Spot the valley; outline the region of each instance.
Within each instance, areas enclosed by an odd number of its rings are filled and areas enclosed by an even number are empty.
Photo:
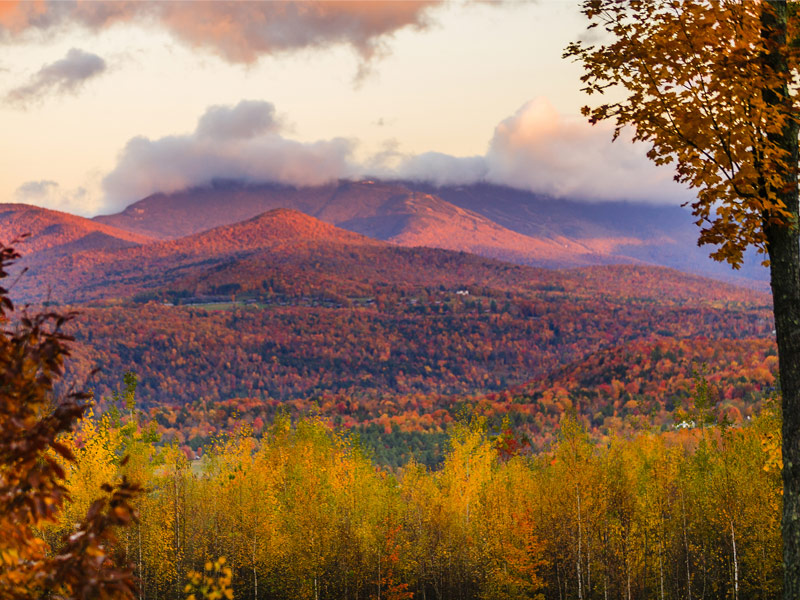
[[[740,421],[754,415],[775,386],[770,296],[752,287],[740,287],[626,257],[627,264],[603,264],[615,257],[607,251],[627,247],[623,242],[602,246],[599,231],[612,227],[601,219],[582,226],[566,208],[573,238],[583,240],[580,252],[558,241],[559,224],[527,225],[527,235],[550,231],[549,246],[527,246],[539,265],[549,265],[556,245],[572,267],[555,269],[511,263],[467,252],[402,242],[429,242],[425,218],[436,218],[429,230],[442,231],[440,247],[471,239],[479,215],[418,191],[399,192],[398,184],[365,182],[292,192],[280,187],[236,188],[231,205],[220,202],[218,187],[198,194],[194,211],[184,196],[152,197],[112,218],[84,219],[32,207],[7,204],[2,235],[9,240],[28,228],[33,234],[20,245],[25,253],[13,292],[23,301],[75,308],[79,314],[68,330],[77,341],[63,386],[88,385],[100,407],[107,406],[128,370],[137,374],[140,405],[160,424],[161,435],[197,451],[238,419],[267,423],[284,409],[299,417],[313,412],[362,435],[377,449],[389,438],[397,447],[380,455],[396,466],[414,456],[441,457],[441,436],[468,403],[496,424],[509,417],[538,450],[548,447],[563,413],[575,413],[596,439],[652,428],[669,431],[691,407],[696,375],[703,373],[718,388],[715,412]],[[516,200],[486,202],[486,187],[477,187],[457,198],[521,230],[522,218],[511,219]],[[318,214],[347,226],[342,228],[298,210],[311,211],[312,199]],[[445,207],[450,206],[449,228],[441,226]],[[745,392],[736,381],[743,376],[751,383]]]
[[[492,187],[439,190],[441,197],[404,184],[373,182],[340,183],[334,186],[306,189],[226,184],[176,195],[148,197],[117,215],[90,220],[24,205],[6,205],[0,233],[6,241],[30,232],[20,246],[23,256],[13,290],[18,300],[74,308],[79,314],[68,330],[77,341],[64,386],[88,384],[101,408],[114,394],[127,370],[138,375],[140,403],[161,423],[161,434],[198,450],[214,435],[230,428],[230,411],[267,423],[281,409],[299,416],[315,412],[374,441],[416,433],[428,440],[416,454],[426,454],[468,401],[495,421],[510,417],[538,449],[547,447],[562,413],[573,411],[597,438],[655,427],[668,430],[691,401],[693,376],[702,371],[722,386],[716,411],[745,419],[769,393],[775,370],[770,299],[764,292],[689,274],[612,252],[644,246],[613,235],[648,224],[640,233],[652,246],[676,239],[674,221],[654,219],[655,207],[641,207],[626,219],[602,217],[587,204],[581,222],[568,202],[541,212],[545,202],[505,190],[491,202]],[[672,362],[634,368],[645,349],[665,346]],[[754,387],[747,393],[724,391],[744,374]],[[402,447],[386,456],[394,465],[408,459],[411,448]],[[520,236],[536,241],[514,255]],[[760,367],[757,378],[744,367],[755,359]],[[490,257],[494,254],[537,265],[516,264]],[[579,373],[597,363],[591,380]],[[627,365],[625,373],[608,365]]]

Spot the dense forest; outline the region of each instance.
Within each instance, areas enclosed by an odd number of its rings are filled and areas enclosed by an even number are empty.
[[[523,289],[507,281],[504,287],[389,286],[376,288],[372,296],[338,301],[293,293],[276,298],[261,296],[243,302],[208,301],[176,306],[156,302],[103,307],[82,307],[73,331],[79,343],[79,353],[70,365],[79,380],[97,366],[103,369],[95,391],[109,394],[119,374],[136,366],[144,401],[183,403],[199,400],[223,400],[244,394],[284,400],[326,392],[424,392],[462,393],[503,388],[548,373],[559,365],[608,347],[660,335],[679,339],[769,337],[773,326],[766,296],[661,269],[622,268],[564,272],[528,281]],[[658,282],[670,280],[670,293],[659,293]]]
[[[198,455],[215,436],[246,424],[259,436],[277,415],[284,414],[297,418],[314,414],[343,429],[359,434],[363,443],[372,450],[382,464],[401,466],[411,457],[430,467],[439,465],[443,457],[441,450],[448,426],[459,419],[465,408],[484,417],[496,427],[506,419],[537,450],[545,449],[555,439],[562,414],[573,413],[593,440],[603,442],[616,436],[630,436],[642,431],[668,431],[691,422],[695,408],[692,397],[699,378],[706,382],[707,392],[714,402],[714,418],[738,424],[745,423],[760,413],[764,402],[776,389],[777,359],[773,342],[767,339],[677,340],[664,337],[611,348],[570,363],[551,374],[499,391],[465,395],[422,392],[368,397],[341,392],[324,392],[313,396],[282,401],[249,396],[217,401],[197,401],[185,404],[142,404],[142,409],[165,441],[177,443],[190,456]],[[105,409],[118,390],[97,399],[98,406]]]
[[[574,410],[593,438],[634,432],[651,425],[663,429],[673,426],[689,395],[696,374],[706,371],[728,417],[736,423],[753,415],[763,395],[775,387],[776,361],[770,314],[760,295],[723,285],[703,290],[701,281],[679,279],[668,294],[658,294],[655,275],[673,276],[675,272],[627,267],[571,271],[528,291],[473,286],[457,291],[444,287],[392,288],[348,306],[294,297],[246,303],[229,301],[175,306],[153,301],[105,307],[83,307],[71,330],[79,343],[68,366],[67,386],[88,384],[100,406],[115,392],[121,373],[135,369],[141,406],[157,421],[164,437],[197,451],[217,432],[228,430],[238,418],[248,419],[257,432],[282,409],[296,416],[318,414],[347,429],[357,429],[387,464],[400,465],[411,455],[432,467],[441,460],[442,435],[466,402],[475,405],[494,423],[506,416],[528,436],[536,449],[546,446],[564,410]],[[626,275],[611,286],[602,278]]]
[[[245,426],[218,437],[200,460],[191,460],[174,444],[158,444],[157,426],[134,407],[132,377],[119,405],[85,419],[77,433],[65,441],[78,459],[67,467],[67,485],[73,499],[58,522],[44,531],[53,544],[87,508],[100,484],[124,474],[143,482],[150,491],[138,500],[139,522],[120,533],[119,545],[133,562],[141,584],[140,598],[184,598],[190,570],[220,577],[236,598],[391,599],[434,598],[628,598],[775,598],[780,586],[780,423],[772,401],[760,415],[740,426],[716,420],[714,403],[701,380],[692,393],[698,426],[660,434],[650,433],[593,443],[580,423],[563,414],[551,446],[534,454],[511,428],[494,430],[481,415],[463,418],[451,426],[442,467],[433,471],[413,461],[396,471],[377,466],[359,440],[317,418],[296,420],[278,416],[259,436]]]

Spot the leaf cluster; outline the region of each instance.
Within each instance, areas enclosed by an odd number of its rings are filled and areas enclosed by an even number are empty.
[[[582,10],[590,22],[590,34],[598,43],[576,42],[569,45],[564,54],[583,64],[585,93],[604,96],[605,102],[582,109],[592,124],[607,120],[615,122],[615,140],[626,126],[633,129],[633,139],[649,145],[648,157],[658,165],[675,164],[675,179],[698,193],[691,207],[701,229],[698,243],[718,245],[711,257],[740,268],[744,250],[751,245],[766,253],[765,225],[795,226],[796,210],[790,198],[796,189],[797,159],[781,141],[796,135],[798,46],[786,41],[796,38],[797,18],[789,18],[789,37],[785,36],[785,18],[768,2],[728,0],[584,0]]]
[[[138,486],[124,479],[117,485],[104,485],[103,494],[59,547],[51,548],[39,535],[38,528],[56,518],[68,498],[62,461],[74,461],[72,450],[59,439],[71,430],[86,411],[88,394],[73,391],[56,401],[52,394],[53,385],[63,374],[64,361],[70,354],[71,337],[64,333],[64,327],[75,315],[71,313],[45,312],[31,314],[25,311],[17,318],[6,288],[0,287],[0,455],[0,597],[12,599],[38,598],[46,589],[59,598],[132,598],[135,587],[131,572],[119,564],[109,550],[115,539],[114,530],[136,518],[130,500],[140,491]],[[7,268],[20,256],[13,248],[0,244],[0,279],[8,276]]]

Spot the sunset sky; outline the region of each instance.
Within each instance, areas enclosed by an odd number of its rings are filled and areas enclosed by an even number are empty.
[[[419,2],[201,3],[0,2],[0,129],[3,133],[0,151],[0,201],[33,203],[85,215],[113,212],[155,191],[172,191],[223,177],[313,185],[341,177],[401,177],[449,184],[491,181],[560,197],[679,203],[688,197],[671,179],[671,170],[652,167],[644,157],[645,147],[621,140],[611,145],[609,128],[591,127],[581,119],[580,67],[560,58],[566,44],[584,34],[585,25],[574,0],[511,1],[502,3],[456,0]]]

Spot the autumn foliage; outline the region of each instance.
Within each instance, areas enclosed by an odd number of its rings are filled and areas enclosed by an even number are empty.
[[[404,600],[415,598],[730,598],[736,588],[740,598],[774,598],[780,588],[780,423],[771,404],[760,415],[739,428],[723,423],[593,443],[582,427],[569,417],[562,418],[557,439],[543,453],[508,452],[507,440],[491,431],[483,417],[465,418],[450,428],[448,449],[441,467],[432,471],[413,461],[397,471],[377,466],[355,438],[335,430],[319,419],[276,419],[259,438],[245,427],[220,437],[201,460],[190,460],[175,446],[140,442],[148,427],[141,414],[86,419],[80,438],[87,453],[69,468],[68,485],[76,503],[82,492],[81,481],[116,461],[121,445],[131,454],[131,463],[116,467],[125,474],[133,463],[151,491],[136,502],[142,518],[119,539],[133,558],[145,597],[178,598],[220,582],[238,598],[381,598]],[[226,556],[225,572],[215,557]]]
[[[57,401],[51,394],[54,383],[62,374],[64,360],[69,354],[69,337],[61,331],[71,316],[54,313],[24,314],[16,319],[6,289],[0,288],[0,388],[0,566],[0,597],[12,599],[38,598],[47,593],[56,598],[133,598],[134,580],[117,550],[111,550],[116,540],[115,530],[136,520],[131,501],[140,489],[124,478],[114,486],[106,483],[87,491],[94,498],[87,510],[70,522],[63,535],[49,544],[41,534],[41,528],[60,518],[70,497],[65,480],[65,468],[76,459],[62,438],[69,434],[86,409],[86,394],[72,393]],[[5,277],[7,268],[19,255],[11,248],[0,245],[0,278]]]
[[[688,185],[698,195],[691,205],[701,229],[699,243],[718,246],[711,256],[740,267],[745,249],[751,245],[766,253],[765,224],[790,224],[793,216],[782,195],[786,193],[785,175],[793,170],[791,152],[775,142],[793,120],[793,98],[788,94],[779,101],[769,100],[770,89],[777,95],[798,68],[798,45],[778,41],[778,27],[768,27],[762,13],[777,10],[768,2],[738,2],[715,0],[707,2],[587,0],[582,7],[591,27],[606,31],[613,42],[601,46],[579,42],[569,45],[566,54],[584,64],[584,92],[600,96],[600,104],[582,109],[593,124],[608,119],[615,121],[615,138],[630,125],[634,139],[649,145],[648,157],[657,164],[675,164],[677,180]],[[788,40],[797,38],[797,19],[789,19]],[[610,100],[601,95],[612,89],[624,91]],[[764,57],[780,52],[782,63],[771,62]]]

